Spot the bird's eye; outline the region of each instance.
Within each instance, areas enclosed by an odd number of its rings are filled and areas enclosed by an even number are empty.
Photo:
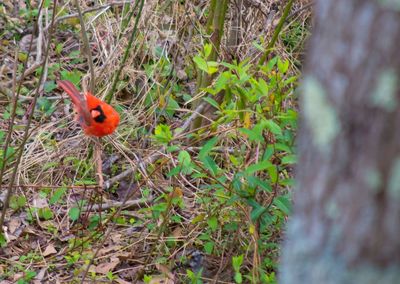
[[[90,110],[90,113],[92,117],[96,122],[101,123],[105,121],[106,117],[103,110],[99,104],[97,107]]]

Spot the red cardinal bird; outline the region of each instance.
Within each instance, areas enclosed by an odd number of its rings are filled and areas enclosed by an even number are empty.
[[[111,134],[114,132],[119,123],[120,118],[117,112],[108,104],[95,97],[89,92],[85,93],[85,95],[81,94],[71,82],[66,80],[60,80],[56,83],[68,94],[72,101],[78,114],[77,119],[83,129],[85,134],[93,136],[100,137]]]

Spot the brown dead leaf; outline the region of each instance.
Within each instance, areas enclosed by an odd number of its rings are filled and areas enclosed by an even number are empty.
[[[119,251],[119,252],[115,254],[113,254],[121,260],[119,261],[124,261],[130,258],[131,256],[132,258],[132,253],[127,251]]]
[[[95,272],[101,274],[106,274],[114,269],[119,263],[120,262],[118,258],[111,258],[109,262],[103,263],[100,264],[95,267]]]
[[[175,238],[179,238],[182,237],[182,233],[183,229],[181,226],[177,226],[173,231],[172,234]]]
[[[169,278],[165,276],[157,275],[159,276],[152,276],[152,278],[149,283],[150,284],[175,284],[175,282],[174,280]]]
[[[160,264],[156,264],[156,267],[159,271],[163,273],[164,281],[166,281],[161,283],[174,283],[174,277],[173,273],[171,273],[170,269],[165,265]],[[168,281],[172,281],[173,282],[168,282]]]
[[[15,233],[13,232],[15,232],[17,228],[19,228],[21,224],[21,220],[18,218],[12,218],[8,224],[8,228],[10,233],[13,234]]]
[[[37,208],[44,208],[48,207],[48,203],[46,198],[40,197],[39,194],[36,194],[35,198],[33,200],[33,206]]]
[[[112,245],[114,246],[109,246],[105,248],[100,249],[97,255],[98,257],[103,256],[110,252],[115,251],[117,251],[123,247],[118,245]]]
[[[57,253],[57,251],[54,247],[53,244],[49,244],[46,248],[43,253],[43,256],[46,256]]]
[[[115,243],[120,243],[122,236],[122,234],[112,234],[110,237],[111,240]]]
[[[120,284],[131,284],[131,282],[126,281],[120,278],[119,278],[112,280]]]
[[[45,274],[47,270],[47,267],[43,267],[35,277],[33,283],[36,284],[36,283],[38,284],[43,283],[43,281]]]
[[[17,273],[13,275],[13,280],[15,284],[19,279],[23,277],[25,275],[21,272]]]

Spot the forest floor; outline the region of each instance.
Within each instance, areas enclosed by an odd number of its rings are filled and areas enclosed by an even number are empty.
[[[272,49],[265,50],[279,26],[287,1],[231,1],[227,8],[220,47],[214,47],[209,42],[217,32],[210,35],[208,29],[214,1],[120,1],[107,4],[96,1],[63,1],[54,8],[54,1],[30,1],[5,1],[0,2],[0,197],[4,232],[0,236],[0,283],[275,283],[284,228],[291,209],[291,194],[293,186],[293,168],[296,163],[295,143],[298,108],[296,93],[306,40],[311,26],[311,1],[295,1]],[[101,139],[85,136],[75,119],[71,102],[55,82],[60,79],[72,81],[81,90],[94,89],[96,97],[108,99],[122,119],[116,132]],[[215,48],[218,56],[216,60],[209,60]],[[79,18],[76,2],[80,5],[83,16]],[[86,36],[91,58],[85,48]],[[90,80],[92,71],[95,79],[92,87]],[[118,69],[121,75],[115,80]],[[101,173],[105,182],[98,178]]]

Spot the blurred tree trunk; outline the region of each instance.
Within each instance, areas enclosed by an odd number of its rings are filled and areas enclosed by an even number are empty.
[[[309,48],[305,76],[301,93],[302,118],[299,136],[299,160],[294,214],[289,222],[286,242],[284,246],[281,271],[281,283],[288,284],[297,283],[400,283],[400,76],[400,6],[398,1],[354,0],[318,0],[315,9],[316,22]]]

